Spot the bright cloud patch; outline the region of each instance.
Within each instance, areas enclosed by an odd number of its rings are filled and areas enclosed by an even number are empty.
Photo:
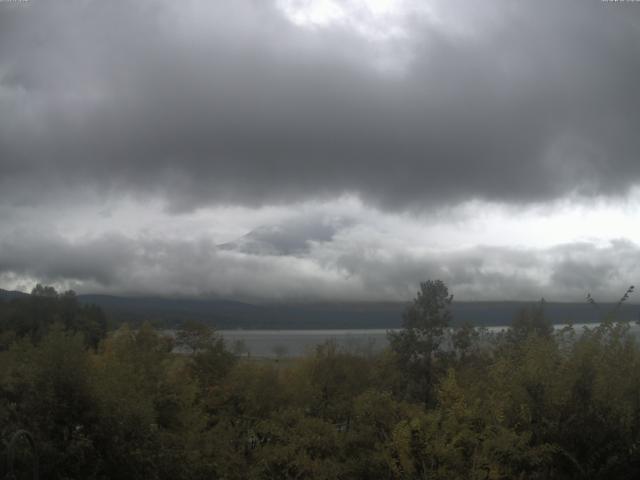
[[[405,300],[412,295],[419,281],[429,278],[446,279],[459,299],[534,299],[541,296],[551,299],[582,299],[588,291],[607,299],[614,298],[640,275],[640,240],[632,227],[640,221],[638,209],[596,202],[590,207],[557,207],[552,214],[541,208],[515,209],[475,202],[422,215],[386,213],[369,207],[353,197],[344,197],[328,203],[311,202],[289,207],[256,209],[220,207],[179,215],[167,213],[161,204],[139,204],[130,200],[113,202],[93,212],[83,207],[68,211],[56,227],[46,219],[56,213],[25,208],[21,214],[23,224],[0,228],[0,277],[6,287],[28,287],[39,281],[87,292],[214,296],[261,300]],[[610,235],[610,218],[626,225],[628,237]]]

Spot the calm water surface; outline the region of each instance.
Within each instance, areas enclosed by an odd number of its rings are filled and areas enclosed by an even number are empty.
[[[341,347],[361,353],[376,352],[385,348],[388,344],[386,336],[387,329],[368,329],[364,330],[219,330],[229,348],[233,349],[236,342],[241,341],[249,354],[253,356],[265,357],[290,356],[301,356],[328,340],[333,340]]]
[[[243,353],[258,357],[291,357],[300,356],[312,351],[319,345],[328,340],[334,340],[338,346],[353,352],[365,354],[379,352],[388,346],[387,335],[388,329],[315,330],[239,330],[222,330],[218,331],[226,341],[228,348],[232,350],[240,342],[243,348]],[[575,324],[574,329],[579,333],[584,326],[592,327],[596,324]],[[631,332],[637,336],[640,332],[640,326],[631,323]],[[488,327],[489,332],[498,332],[503,330],[507,327]],[[555,325],[556,330],[565,327],[565,325]]]

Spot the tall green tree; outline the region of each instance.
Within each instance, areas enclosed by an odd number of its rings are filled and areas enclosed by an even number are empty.
[[[406,392],[409,398],[421,401],[428,405],[433,399],[433,388],[436,377],[436,358],[440,352],[440,346],[445,339],[446,329],[451,325],[452,315],[450,309],[453,299],[445,283],[440,280],[429,280],[420,284],[420,289],[413,301],[407,308],[403,316],[403,328],[398,332],[388,332],[391,349],[395,353],[399,369],[406,374]]]

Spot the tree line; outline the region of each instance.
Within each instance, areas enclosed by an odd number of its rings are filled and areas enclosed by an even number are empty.
[[[496,335],[468,325],[452,328],[450,307],[453,299],[443,281],[425,281],[404,314],[402,330],[389,334],[390,346],[385,352],[365,355],[349,352],[328,341],[304,357],[281,362],[241,358],[229,351],[222,338],[205,325],[187,322],[175,337],[167,337],[147,324],[135,330],[125,325],[108,332],[101,310],[78,304],[71,292],[60,294],[49,287],[39,287],[28,297],[0,303],[0,430],[3,440],[19,428],[30,431],[38,444],[42,478],[59,479],[507,479],[624,479],[640,475],[640,351],[628,323],[609,315],[594,328],[554,330],[544,315],[544,302],[521,312],[510,329]],[[30,455],[25,451],[21,457],[26,472]]]

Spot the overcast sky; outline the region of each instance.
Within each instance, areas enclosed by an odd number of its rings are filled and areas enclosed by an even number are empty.
[[[422,280],[442,278],[459,300],[582,300],[588,292],[603,300],[619,298],[640,276],[640,2],[565,1],[347,0],[260,0],[0,1],[0,288],[29,290],[36,281],[86,293],[179,295],[271,300],[408,300]]]

